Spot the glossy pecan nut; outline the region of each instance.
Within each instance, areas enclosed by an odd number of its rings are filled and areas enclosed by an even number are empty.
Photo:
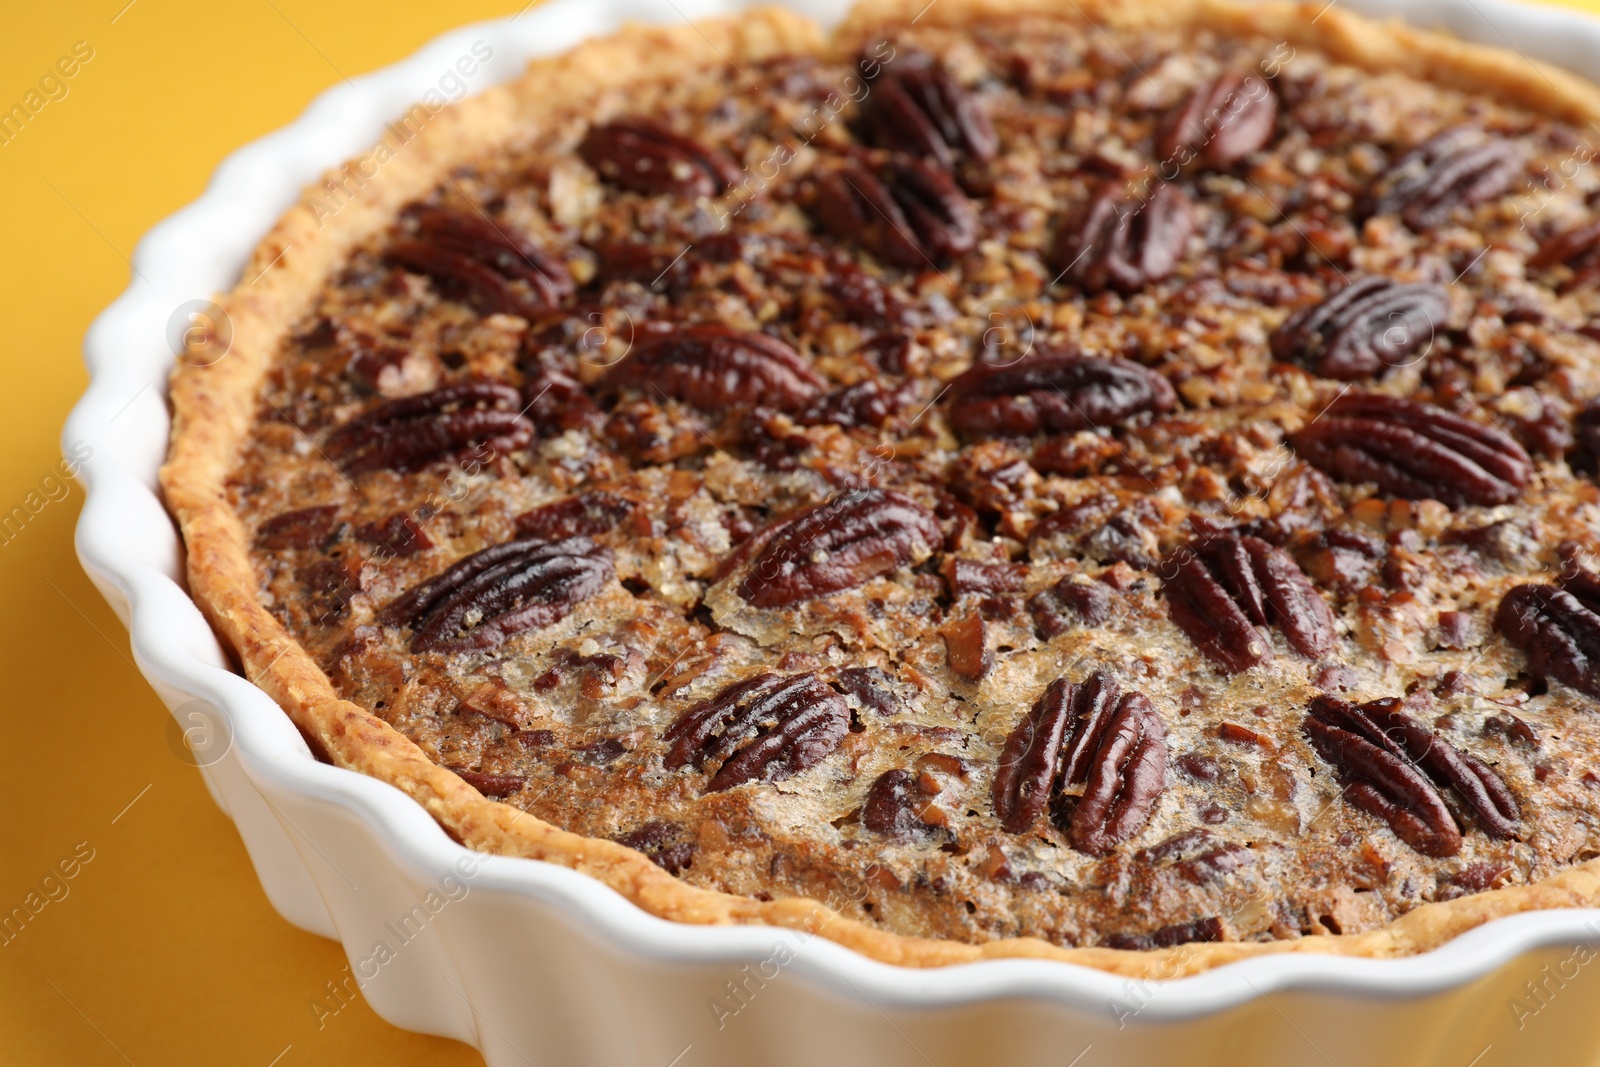
[[[889,677],[882,669],[874,667],[852,667],[839,672],[834,685],[848,697],[854,697],[861,707],[884,717],[894,716],[904,710],[901,702],[895,694]]]
[[[578,536],[595,537],[609,532],[637,509],[636,503],[617,494],[601,490],[589,490],[548,503],[518,515],[514,521],[519,538],[552,541]]]
[[[962,157],[984,162],[995,157],[999,142],[990,121],[969,92],[959,85],[941,64],[925,63],[886,73],[871,83],[869,94],[861,108],[862,133],[875,146],[929,159],[947,169],[952,169]]]
[[[898,843],[923,843],[951,838],[947,825],[947,817],[931,801],[941,790],[939,783],[930,776],[903,767],[884,772],[873,782],[861,811],[861,823],[868,829]]]
[[[1026,605],[1033,619],[1035,631],[1041,641],[1047,641],[1067,632],[1076,624],[1099,626],[1109,621],[1117,612],[1117,597],[1105,584],[1092,581],[1076,582],[1069,576],[1029,598]]]
[[[413,211],[415,236],[398,240],[388,250],[389,259],[406,269],[429,276],[446,296],[465,301],[484,314],[504,313],[533,318],[557,306],[574,291],[573,281],[564,262],[539,248],[504,221],[496,222],[484,215],[431,206]]]
[[[1111,933],[1102,938],[1100,945],[1108,948],[1128,950],[1145,951],[1201,942],[1227,941],[1226,929],[1219,917],[1213,916],[1189,922],[1167,925],[1148,934]]]
[[[830,424],[846,428],[865,427],[880,428],[915,401],[917,393],[915,382],[906,381],[897,385],[875,378],[869,378],[853,385],[837,389],[821,397],[799,415],[799,421],[808,425]]]
[[[926,508],[900,492],[871,488],[845,491],[770,530],[737,591],[741,598],[756,608],[782,608],[860,586],[872,578],[927,558],[942,545],[943,535],[937,518]]]
[[[511,386],[490,382],[471,382],[442,387],[432,392],[385,402],[334,430],[323,444],[323,453],[349,475],[378,470],[410,471],[443,460],[486,459],[523,448],[534,439],[533,425],[521,412],[521,394]]]
[[[642,853],[671,874],[677,874],[691,865],[698,847],[689,830],[681,824],[667,820],[652,820],[635,830],[615,838],[617,842]]]
[[[324,548],[336,540],[342,531],[337,519],[339,509],[336,504],[312,506],[278,514],[262,522],[256,529],[254,543],[257,548],[277,550]]]
[[[1561,282],[1561,292],[1568,293],[1600,281],[1600,217],[1591,221],[1554,234],[1542,243],[1535,255],[1528,260],[1528,267],[1537,270],[1546,270],[1564,266],[1571,274]]]
[[[1110,290],[1131,294],[1171,276],[1182,260],[1194,227],[1192,202],[1183,188],[1168,182],[1155,182],[1146,198],[1128,191],[1122,182],[1112,178],[1103,184],[1081,212],[1059,230],[1051,257],[1053,267],[1061,273],[1058,280],[1067,282],[1090,294]]]
[[[1495,625],[1508,641],[1527,655],[1530,672],[1539,679],[1553,679],[1595,698],[1600,698],[1600,591],[1593,576],[1585,576],[1556,585],[1521,584],[1506,592],[1497,611]]]
[[[1164,117],[1156,137],[1156,151],[1168,168],[1186,168],[1192,163],[1199,168],[1225,170],[1272,141],[1278,112],[1278,99],[1265,79],[1256,74],[1230,70],[1199,87]]]
[[[814,212],[824,229],[840,240],[855,243],[887,264],[914,270],[940,266],[974,248],[977,232],[976,214],[965,193],[945,171],[923,160],[896,153],[874,168],[857,159],[846,160],[824,172],[817,180]]]
[[[785,677],[764,671],[722,690],[710,699],[692,707],[663,734],[668,747],[664,762],[668,770],[691,766],[702,773],[715,766],[705,792],[718,792],[753,781],[779,781],[807,770],[835,750],[849,728],[850,713],[843,697],[809,672]]]
[[[1518,144],[1469,124],[1446,129],[1402,155],[1369,188],[1359,208],[1364,215],[1398,215],[1412,230],[1422,231],[1447,223],[1458,208],[1471,207],[1507,193],[1524,177],[1525,155]]]
[[[1404,284],[1382,276],[1367,276],[1355,278],[1320,303],[1297,311],[1270,337],[1274,358],[1303,365],[1321,377],[1347,380],[1371,376],[1411,360],[1420,349],[1425,355],[1437,332],[1446,326],[1450,308],[1448,292],[1440,286],[1418,283]]]
[[[1385,495],[1413,499],[1436,499],[1452,507],[1506,504],[1519,498],[1535,471],[1530,457],[1518,443],[1499,429],[1458,416],[1432,405],[1375,394],[1348,393],[1336,400],[1317,418],[1289,438],[1296,451],[1310,463],[1347,484],[1372,483]]]
[[[1176,393],[1163,375],[1125,359],[1040,350],[1010,365],[977,364],[954,380],[950,386],[949,418],[953,427],[967,437],[1061,433],[1110,427],[1143,412],[1164,413],[1176,407]]]
[[[1109,674],[1099,671],[1079,686],[1062,679],[1052,683],[1008,737],[997,765],[992,798],[996,814],[1007,833],[1029,833],[1048,808],[1052,822],[1067,835],[1075,850],[1101,857],[1137,834],[1145,825],[1166,784],[1167,750],[1164,725],[1154,705],[1139,692],[1123,694]]]
[[[726,153],[702,145],[655,122],[643,119],[627,119],[591,127],[577,148],[581,158],[605,180],[630,191],[647,195],[666,194],[688,198],[716,196],[741,181],[741,169]]]
[[[626,357],[609,369],[598,387],[606,394],[630,388],[648,393],[656,391],[705,411],[718,411],[733,405],[759,405],[787,412],[800,411],[822,396],[826,383],[800,354],[778,338],[711,323],[686,326],[641,338]]]
[[[1515,835],[1521,812],[1515,798],[1498,774],[1480,760],[1447,744],[1438,734],[1402,713],[1399,699],[1387,698],[1356,705],[1322,694],[1312,701],[1303,727],[1319,755],[1338,770],[1347,801],[1385,821],[1401,839],[1422,854],[1441,857],[1455,855],[1462,845],[1461,829],[1439,790],[1450,790],[1488,836],[1505,839]]]
[[[1271,659],[1271,649],[1258,628],[1277,626],[1294,651],[1316,660],[1333,649],[1337,633],[1333,613],[1311,581],[1288,554],[1257,537],[1219,534],[1201,538],[1176,552],[1164,562],[1160,571],[1172,621],[1209,657],[1231,674]]]
[[[599,593],[614,576],[610,552],[583,536],[552,542],[534,538],[506,542],[469,555],[435,577],[425,581],[390,603],[379,616],[386,624],[412,628],[412,651],[448,653],[492,649],[521,631],[548,626],[567,616],[577,605]]]
[[[357,527],[354,532],[357,539],[379,547],[383,553],[391,557],[407,557],[432,548],[434,543],[423,524],[416,515],[402,512],[390,515],[384,519]]]

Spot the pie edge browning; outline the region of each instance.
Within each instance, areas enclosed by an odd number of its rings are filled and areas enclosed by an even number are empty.
[[[974,944],[893,934],[847,918],[808,898],[761,901],[687,885],[632,848],[561,830],[517,808],[487,799],[378,717],[337,695],[328,677],[262,603],[243,525],[226,498],[226,478],[254,423],[258,388],[284,335],[356,244],[387,227],[404,204],[427,193],[459,160],[505,145],[532,120],[590,102],[605,92],[719,63],[752,61],[786,52],[848,50],[870,31],[913,20],[956,28],[978,18],[1034,13],[1126,27],[1191,24],[1230,33],[1273,36],[1371,71],[1396,71],[1450,85],[1502,93],[1530,109],[1586,124],[1600,121],[1600,89],[1556,67],[1392,22],[1379,24],[1335,7],[1270,3],[1247,7],[1221,0],[949,0],[925,10],[923,0],[862,0],[830,40],[810,21],[783,9],[757,8],[733,18],[667,28],[629,25],[612,37],[586,42],[564,55],[534,61],[519,79],[442,110],[335,214],[318,219],[309,201],[322,187],[314,185],[258,246],[241,276],[251,279],[216,299],[231,321],[233,342],[225,357],[204,367],[180,363],[170,379],[173,435],[160,483],[186,543],[189,591],[247,675],[285,710],[315,752],[335,764],[391,783],[417,802],[457,841],[480,852],[552,861],[594,877],[654,916],[694,924],[763,924],[820,935],[879,961],[910,966],[937,966],[1003,957],[1054,958],[1136,978],[1176,978],[1245,958],[1284,952],[1391,958],[1426,951],[1492,919],[1524,911],[1600,905],[1600,859],[1577,865],[1538,882],[1425,904],[1373,932],[1266,942],[1191,943],[1163,949],[1064,948],[1033,937]]]

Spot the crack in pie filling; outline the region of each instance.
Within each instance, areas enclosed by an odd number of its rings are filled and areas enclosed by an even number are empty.
[[[236,330],[228,357],[174,377],[177,429],[165,487],[186,532],[194,592],[253,678],[285,705],[318,755],[396,782],[471,847],[576,865],[668,918],[802,926],[889,961],[928,965],[1009,953],[1055,956],[1131,972],[1183,973],[1259,951],[1415,952],[1511,910],[1594,903],[1600,840],[1600,491],[1600,210],[1595,89],[1512,56],[1332,12],[1205,3],[1122,10],[946,1],[923,19],[893,3],[860,9],[832,39],[774,10],[700,29],[627,30],[447,112],[366,181],[314,187],[257,254],[262,280],[222,299]]]

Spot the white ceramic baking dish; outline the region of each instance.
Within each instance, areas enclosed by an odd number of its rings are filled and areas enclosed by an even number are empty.
[[[667,22],[722,13],[742,5],[714,0],[554,0],[516,17],[448,33],[402,63],[327,91],[296,123],[231,155],[198,201],[156,227],[137,248],[135,284],[95,321],[85,343],[92,384],[64,427],[64,449],[80,458],[87,499],[77,532],[78,553],[89,574],[129,627],[137,663],[170,707],[214,798],[236,823],[270,901],[290,923],[343,943],[356,981],[375,1011],[398,1026],[472,1042],[492,1065],[901,1065],[1183,1063],[1452,1065],[1600,1063],[1600,1014],[1590,1010],[1600,985],[1587,973],[1600,943],[1600,911],[1551,911],[1500,919],[1422,957],[1388,960],[1273,955],[1176,981],[1137,983],[1060,962],[1006,960],[924,971],[881,965],[824,940],[770,928],[683,926],[651,917],[589,878],[556,865],[474,854],[453,843],[421,808],[387,784],[315,761],[289,720],[264,693],[237,674],[183,586],[180,542],[159,498],[156,478],[170,429],[163,388],[188,311],[236,282],[252,248],[303,189],[326,169],[374,144],[385,123],[431,91],[449,99],[514,76],[530,57],[562,51],[627,19]],[[1575,13],[1487,0],[1358,1],[1350,6],[1542,57],[1600,81],[1600,21]],[[823,22],[843,13],[840,0],[792,0]],[[493,56],[469,77],[458,73],[458,58]]]

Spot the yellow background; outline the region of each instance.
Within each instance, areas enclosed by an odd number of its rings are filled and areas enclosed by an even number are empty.
[[[342,975],[343,955],[335,944],[298,931],[270,911],[232,827],[166,740],[169,717],[128,659],[126,634],[77,566],[70,540],[80,501],[77,489],[47,506],[0,552],[0,659],[7,726],[0,734],[0,914],[16,906],[83,841],[94,855],[67,883],[69,896],[47,905],[0,953],[0,1062],[20,1064],[203,1064],[480,1063],[469,1047],[390,1028],[359,1001],[319,1023],[309,1003]],[[97,0],[91,3],[7,3],[0,40],[0,108],[10,108],[79,40],[95,49],[61,100],[50,102],[0,154],[0,514],[21,503],[57,465],[60,424],[85,383],[79,344],[88,324],[129,282],[128,256],[146,229],[198,196],[216,164],[234,148],[291,122],[317,93],[339,80],[397,61],[453,25],[515,12],[521,3],[490,0],[334,3],[329,0]],[[1573,1],[1600,13],[1600,0]]]

